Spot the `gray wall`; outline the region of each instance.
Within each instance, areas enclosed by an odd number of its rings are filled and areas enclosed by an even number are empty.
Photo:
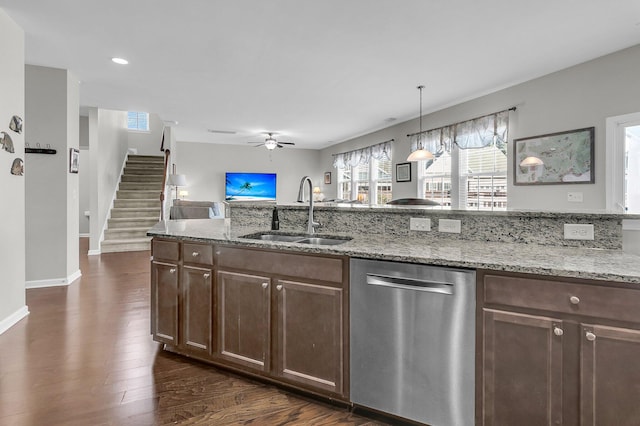
[[[90,211],[90,170],[89,141],[89,120],[87,116],[79,116],[79,138],[81,167],[79,167],[79,213],[78,217],[79,223],[79,231],[81,236],[89,236],[90,230],[90,217],[85,215],[85,212]]]
[[[67,70],[29,65],[25,67],[26,90],[25,141],[32,147],[49,145],[58,152],[54,155],[27,154],[24,166],[30,171],[26,175],[26,271],[27,286],[68,284],[72,277],[79,275],[78,244],[78,175],[69,173],[69,148],[78,148],[79,140],[78,108],[79,82]]]
[[[126,112],[90,108],[88,117],[90,162],[90,190],[91,194],[90,205],[90,254],[100,254],[100,243],[103,238],[103,231],[119,182],[121,172],[127,156],[128,138],[126,127]]]
[[[512,156],[509,162],[509,185],[508,189],[509,209],[564,211],[602,211],[606,209],[605,192],[605,119],[609,117],[640,111],[640,85],[637,80],[640,67],[640,45],[639,45],[457,105],[428,114],[423,117],[423,128],[427,129],[445,125],[515,106],[518,110],[511,114],[510,139],[518,138],[586,127],[595,126],[595,184],[531,186],[512,186]],[[380,131],[347,141],[322,150],[323,169],[332,170],[332,153],[342,152],[394,138],[394,163],[404,162],[409,152],[409,144],[406,134],[418,131],[418,118]],[[394,198],[417,196],[416,170],[414,166],[412,183],[393,183]],[[569,191],[583,191],[584,203],[569,203],[566,196]],[[336,189],[334,184],[327,195],[333,197]],[[426,81],[425,97],[430,92]]]
[[[296,149],[278,149],[271,153],[263,147],[258,147],[182,142],[178,142],[176,147],[178,156],[173,158],[177,163],[177,172],[186,175],[188,186],[189,195],[188,199],[197,200],[219,201],[224,200],[225,172],[262,172],[277,173],[277,202],[284,203],[296,201],[300,181],[303,176],[309,175],[315,186],[321,186],[322,173],[319,167],[320,152],[316,150]]]
[[[4,11],[0,9],[0,51],[6,60],[0,68],[0,91],[2,98],[0,105],[0,130],[8,132],[14,142],[15,154],[0,149],[0,186],[2,190],[3,206],[0,210],[0,279],[0,334],[28,313],[25,296],[25,177],[9,174],[14,158],[24,158],[24,134],[18,134],[8,129],[9,121],[14,114],[24,118],[25,106],[24,45],[24,33],[20,27],[8,17]],[[25,167],[25,174],[29,173],[29,169]]]

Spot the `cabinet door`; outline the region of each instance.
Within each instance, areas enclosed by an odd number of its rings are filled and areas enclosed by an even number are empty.
[[[640,331],[636,330],[595,325],[582,324],[581,349],[581,425],[638,425],[640,421]]]
[[[153,261],[151,269],[151,331],[155,341],[162,342],[171,345],[176,345],[178,341],[178,305],[179,301],[178,286],[178,268],[176,264],[173,264]]]
[[[218,271],[217,276],[218,302],[218,347],[220,358],[255,370],[266,371],[270,369],[270,301],[270,279],[266,277],[237,273]]]
[[[188,266],[184,266],[182,273],[182,281],[181,285],[182,293],[182,311],[180,317],[182,334],[180,344],[183,348],[198,352],[209,354],[211,350],[212,306],[212,271],[208,269]]]
[[[563,325],[562,321],[550,318],[488,309],[483,309],[484,331],[484,343],[482,357],[482,400],[482,425],[563,425],[562,412],[562,399]]]
[[[288,380],[304,385],[341,394],[343,393],[344,358],[343,333],[343,289],[300,282],[278,280],[276,284],[277,306],[277,341],[275,374]]]

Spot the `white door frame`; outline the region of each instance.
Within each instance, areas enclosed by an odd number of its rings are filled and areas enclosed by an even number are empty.
[[[624,213],[624,182],[625,160],[625,127],[633,125],[640,125],[640,112],[617,116],[606,118],[606,183],[605,187],[606,193],[606,208],[608,212],[620,213]]]

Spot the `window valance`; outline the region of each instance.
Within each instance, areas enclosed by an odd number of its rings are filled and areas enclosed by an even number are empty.
[[[363,148],[336,154],[333,154],[334,158],[333,164],[335,168],[341,169],[368,164],[371,158],[378,160],[391,160],[391,143],[395,140],[393,139],[387,141]]]
[[[408,135],[411,145],[411,153],[419,148],[420,136],[422,137],[422,148],[436,154],[444,151],[451,152],[452,144],[456,144],[460,149],[472,149],[485,147],[491,145],[496,137],[497,141],[506,142],[508,128],[509,112],[516,109],[511,107],[510,109],[487,115],[473,119],[425,131],[421,133],[416,133]]]

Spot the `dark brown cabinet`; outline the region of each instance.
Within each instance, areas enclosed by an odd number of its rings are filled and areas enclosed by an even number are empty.
[[[152,247],[151,278],[151,332],[156,341],[172,345],[176,345],[178,341],[178,326],[179,282],[178,262],[179,258],[179,243],[174,241],[154,240]]]
[[[347,317],[345,290],[348,264],[345,257],[329,257],[230,247],[218,247],[218,321],[219,357],[227,362],[257,371],[293,386],[342,398],[347,394],[345,379],[347,374],[346,349],[347,330],[345,321]]]
[[[208,354],[212,353],[213,271],[212,246],[203,244],[181,244],[176,241],[154,239],[152,245],[151,282],[151,329],[154,339],[175,348],[186,350],[190,354]]]
[[[313,393],[344,401],[348,401],[348,258],[343,256],[326,256],[179,241],[155,238],[152,245],[151,320],[154,340],[164,343],[172,351]]]
[[[219,320],[218,343],[220,358],[238,364],[250,369],[265,372],[269,370],[270,341],[269,337],[270,323],[270,278],[250,274],[219,271],[217,276],[218,280]]]
[[[640,417],[640,365],[637,361],[640,357],[640,290],[618,283],[536,277],[522,274],[512,274],[478,271],[478,351],[476,375],[476,424],[481,425],[635,425]]]
[[[340,394],[343,390],[343,380],[344,366],[343,361],[344,347],[342,343],[344,338],[343,309],[343,292],[341,288],[302,282],[285,280],[276,280],[277,314],[276,357],[275,374],[290,381]]]
[[[179,341],[181,346],[189,350],[196,352],[201,352],[208,354],[212,352],[211,344],[212,338],[212,303],[213,273],[211,269],[192,266],[184,266],[182,270],[181,291],[181,297],[182,301],[181,306],[182,313],[181,318],[182,333]]]

